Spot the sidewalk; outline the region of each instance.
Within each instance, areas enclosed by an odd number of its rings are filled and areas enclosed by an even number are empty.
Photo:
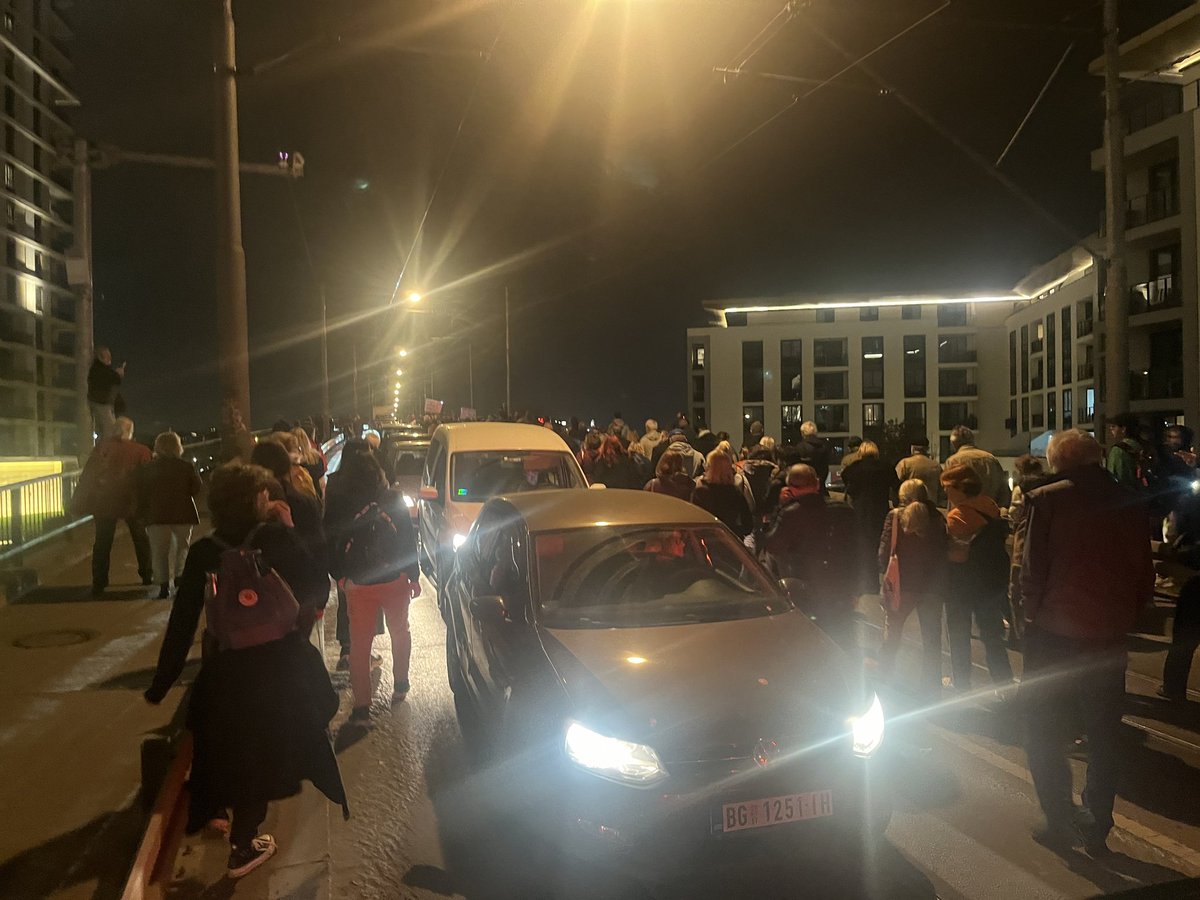
[[[142,800],[143,777],[154,783],[170,761],[164,737],[175,732],[184,686],[195,674],[195,663],[189,663],[181,682],[158,708],[146,705],[140,696],[153,671],[170,609],[169,602],[148,599],[158,588],[141,586],[128,533],[121,529],[113,547],[110,595],[97,601],[90,597],[90,558],[64,552],[62,564],[40,568],[41,586],[0,610],[0,758],[0,804],[10,825],[0,833],[0,884],[4,898],[106,898],[119,896],[133,855],[140,840],[156,784],[148,783],[150,798]],[[90,544],[90,525],[81,529]]]

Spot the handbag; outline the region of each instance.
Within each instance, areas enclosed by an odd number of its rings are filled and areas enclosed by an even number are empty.
[[[892,524],[890,554],[887,566],[883,576],[881,593],[883,606],[886,610],[895,612],[900,610],[902,603],[900,579],[900,563],[896,553],[898,533],[900,526],[899,515],[900,509],[892,511]]]

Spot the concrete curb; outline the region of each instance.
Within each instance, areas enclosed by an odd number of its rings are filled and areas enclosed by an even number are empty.
[[[190,733],[185,732],[179,746],[178,751],[156,799],[150,818],[122,894],[122,900],[156,900],[164,895],[164,886],[170,875],[170,862],[186,821],[186,794],[184,787],[192,758],[192,738]]]

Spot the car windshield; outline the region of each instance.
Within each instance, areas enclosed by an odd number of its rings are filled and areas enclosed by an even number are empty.
[[[537,534],[534,542],[538,569],[539,621],[548,627],[569,628],[647,627],[731,620],[777,614],[792,607],[750,554],[727,530],[719,526],[601,526]]]
[[[492,451],[458,452],[453,455],[451,499],[457,502],[483,502],[494,496],[544,489],[586,487],[575,461],[568,453],[549,451],[496,450]]]

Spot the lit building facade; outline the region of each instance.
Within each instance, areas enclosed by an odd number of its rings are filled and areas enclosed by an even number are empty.
[[[72,241],[71,169],[60,164],[57,154],[71,145],[72,131],[64,117],[64,108],[78,104],[67,82],[71,64],[63,45],[73,36],[55,0],[8,0],[0,6],[0,46],[4,60],[4,147],[2,152],[5,254],[0,292],[0,456],[49,456],[73,454],[76,446],[75,423],[75,298],[67,283],[65,254]]]

